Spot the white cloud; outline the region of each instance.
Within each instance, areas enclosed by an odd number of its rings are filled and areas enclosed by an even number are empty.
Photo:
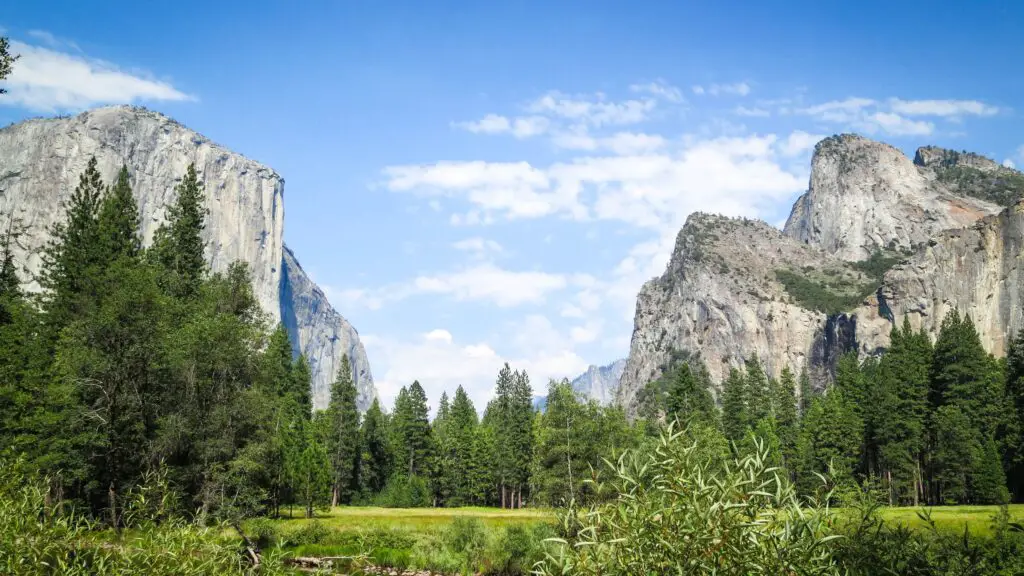
[[[992,116],[999,112],[998,108],[976,100],[902,100],[894,97],[890,102],[891,110],[896,113],[911,116],[930,116],[949,117],[966,115],[983,116]]]
[[[489,301],[499,307],[510,307],[528,303],[542,303],[550,292],[562,289],[568,284],[564,275],[530,271],[520,272],[504,270],[487,262],[458,272],[418,276],[413,282],[413,292],[418,293],[429,293],[450,295],[458,300],[480,300]]]
[[[542,134],[548,130],[550,122],[547,118],[540,116],[517,117],[511,120],[505,116],[494,114],[489,114],[476,122],[462,122],[454,123],[455,126],[473,133],[494,134],[501,134],[506,133],[511,134],[517,138],[523,139]]]
[[[667,145],[667,140],[661,135],[630,132],[620,132],[604,137],[594,137],[583,127],[577,126],[569,131],[557,133],[552,140],[555,146],[563,149],[588,151],[605,150],[621,155],[641,154],[656,151],[663,148]]]
[[[21,55],[5,83],[8,93],[0,100],[0,104],[17,106],[40,112],[75,111],[102,104],[120,104],[149,101],[182,101],[194,99],[167,82],[155,79],[144,73],[123,71],[116,65],[79,54],[72,54],[53,49],[12,40],[10,52]],[[47,33],[36,31],[32,36],[51,45],[65,44]]]
[[[453,243],[452,246],[457,250],[471,253],[475,259],[486,259],[493,255],[503,253],[503,247],[496,241],[479,237],[471,237]]]
[[[497,373],[506,361],[514,369],[524,370],[529,374],[535,395],[544,395],[548,380],[574,376],[586,369],[588,364],[572,350],[572,340],[560,334],[543,315],[531,315],[509,325],[506,332],[517,335],[501,347],[484,341],[461,343],[447,330],[437,329],[412,340],[387,338],[369,334],[361,338],[375,364],[375,383],[386,406],[390,407],[400,388],[418,380],[425,389],[431,409],[435,409],[443,391],[451,396],[458,386],[463,386],[481,415],[492,394]]]
[[[743,106],[738,106],[734,109],[734,113],[738,116],[751,117],[770,117],[770,111],[758,107],[750,108]]]
[[[799,130],[793,132],[784,140],[779,145],[780,152],[783,156],[792,157],[798,156],[814,148],[817,143],[825,137],[825,135],[817,134],[812,134]]]
[[[1013,169],[1016,168],[1014,161],[1008,158],[1007,158],[1003,160],[1002,165],[1005,167]]]
[[[851,97],[844,100],[827,102],[796,110],[800,113],[808,115],[824,121],[845,123],[852,122],[859,118],[863,110],[876,104],[875,100],[865,98]]]
[[[609,125],[618,125],[633,124],[645,121],[656,106],[656,100],[649,98],[616,102],[608,101],[602,93],[591,96],[571,96],[556,92],[551,92],[531,103],[527,108],[531,112],[537,114],[546,114],[597,127]]]
[[[747,96],[751,91],[750,86],[744,82],[729,84],[711,84],[707,86],[696,85],[691,88],[695,95],[710,95],[714,96],[723,95],[728,95]]]
[[[897,136],[908,135],[930,135],[933,131],[935,126],[931,122],[911,120],[895,113],[887,112],[876,112],[865,117],[860,124],[866,132],[873,133],[879,129],[888,134]]]
[[[658,81],[645,84],[635,84],[630,86],[630,91],[638,93],[647,93],[661,98],[667,101],[675,103],[679,103],[683,101],[683,97],[680,89],[667,83],[663,79]]]

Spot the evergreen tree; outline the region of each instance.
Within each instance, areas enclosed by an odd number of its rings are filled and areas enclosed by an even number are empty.
[[[10,48],[9,39],[6,37],[0,37],[0,80],[6,79],[12,71],[14,62],[19,58],[19,55],[14,55],[10,53]],[[0,95],[7,93],[6,89],[0,88]]]
[[[933,407],[948,404],[957,404],[972,424],[986,437],[994,435],[1003,420],[1003,378],[998,365],[993,358],[984,351],[979,337],[969,316],[961,318],[954,308],[944,319],[934,349],[933,362],[930,376]]]
[[[482,503],[480,499],[480,478],[489,467],[488,461],[475,452],[479,450],[478,431],[478,417],[474,406],[462,386],[458,386],[451,406],[449,434],[450,441],[451,461],[447,464],[450,468],[454,484],[452,497],[453,505],[477,504]]]
[[[750,415],[748,411],[748,395],[746,385],[746,377],[736,369],[731,369],[729,375],[722,385],[722,425],[725,436],[730,442],[738,443],[742,441],[751,425]]]
[[[300,355],[294,361],[291,371],[291,378],[285,381],[290,385],[287,393],[293,400],[303,418],[310,419],[312,412],[312,406],[311,393],[312,381],[311,370],[307,361],[304,355]]]
[[[122,166],[115,182],[102,200],[98,216],[98,232],[106,260],[113,260],[120,257],[136,258],[141,250],[141,241],[139,235],[139,229],[141,218],[129,181],[129,174],[126,166]]]
[[[796,388],[797,384],[792,371],[786,366],[782,371],[778,380],[771,380],[772,396],[772,413],[775,423],[775,432],[779,442],[779,448],[784,466],[791,472],[795,471],[795,467],[797,455],[797,442],[799,431],[797,411]]]
[[[160,264],[166,271],[165,284],[170,293],[182,298],[188,298],[196,293],[207,268],[202,237],[207,211],[204,205],[203,185],[199,182],[194,164],[190,164],[183,179],[175,189],[176,197],[175,202],[167,208],[167,221],[156,230],[152,246],[149,252],[155,262]]]
[[[684,363],[674,371],[672,385],[668,392],[667,407],[667,416],[669,420],[675,419],[681,422],[699,422],[703,424],[713,426],[717,425],[717,410],[705,379],[699,378],[693,374],[688,363]]]
[[[771,409],[771,397],[769,380],[757,355],[755,354],[745,362],[745,387],[747,415],[749,428],[755,426],[758,421],[770,415]]]
[[[429,462],[431,443],[427,401],[422,386],[415,380],[408,388],[403,387],[396,400],[392,423],[396,441],[395,459],[396,471],[409,476],[429,476]]]
[[[261,371],[262,385],[268,392],[277,397],[284,397],[292,389],[294,381],[293,371],[293,356],[292,347],[286,330],[282,323],[278,325],[271,335],[266,350],[262,356],[262,367]]]
[[[44,290],[43,308],[51,339],[55,342],[61,329],[73,320],[86,314],[92,309],[99,291],[99,276],[103,266],[99,227],[99,214],[104,188],[95,157],[89,160],[76,188],[67,203],[65,219],[55,224],[50,231],[50,239],[44,250],[40,282]]]
[[[373,494],[379,493],[384,487],[390,474],[391,468],[391,454],[389,447],[387,418],[380,408],[379,401],[375,398],[363,419],[361,433],[361,451],[360,482],[365,492]]]
[[[331,504],[331,463],[327,450],[320,439],[329,434],[330,422],[320,414],[316,421],[300,424],[295,434],[299,441],[295,445],[295,456],[292,460],[291,468],[292,486],[296,502],[302,505],[306,518],[313,518],[315,509],[323,509]]]
[[[331,504],[333,506],[351,501],[353,493],[359,486],[358,472],[361,455],[360,446],[360,417],[356,403],[357,391],[353,381],[351,367],[347,355],[343,355],[336,379],[332,384],[329,403],[326,413],[327,441],[325,445],[328,451],[333,478]]]
[[[534,417],[532,405],[533,392],[529,382],[529,378],[525,371],[516,371],[513,375],[507,437],[512,450],[510,497],[509,507],[514,508],[523,507],[523,489],[529,485],[533,445],[533,423]]]
[[[1007,407],[1007,422],[1003,432],[1003,442],[1006,447],[1008,484],[1015,501],[1024,500],[1024,331],[1020,331],[1010,343],[1006,359],[1005,403]]]
[[[815,473],[828,475],[834,484],[847,484],[852,482],[854,468],[860,458],[861,438],[863,426],[841,388],[834,386],[823,397],[815,398],[803,421],[799,437],[800,481],[806,491],[811,492],[817,483]]]
[[[807,414],[814,396],[814,393],[806,366],[804,366],[801,371],[799,379],[799,413],[801,419]]]
[[[972,468],[975,464],[975,459],[981,448],[977,438],[977,433],[964,413],[957,405],[947,405],[937,408],[933,418],[933,446],[931,452],[931,492],[929,501],[933,504],[963,504],[969,501],[969,484]]]
[[[1006,504],[1009,500],[1009,493],[1006,486],[1006,477],[1004,473],[1002,460],[995,441],[989,437],[980,447],[972,474],[971,484],[972,502],[978,504]]]

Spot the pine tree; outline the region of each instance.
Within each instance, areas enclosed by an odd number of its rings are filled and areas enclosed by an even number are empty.
[[[799,415],[801,419],[806,415],[811,405],[811,403],[815,395],[806,366],[804,366],[801,371],[799,379]]]
[[[326,445],[330,459],[332,474],[332,489],[331,506],[350,502],[354,491],[358,489],[359,483],[358,475],[360,454],[360,417],[356,403],[357,391],[353,381],[351,367],[347,355],[343,355],[337,376],[331,387],[329,404],[326,413],[328,437]]]
[[[513,455],[509,506],[515,509],[523,506],[523,488],[529,486],[533,444],[533,414],[532,401],[533,393],[529,382],[529,378],[525,371],[516,371],[513,375],[512,388],[511,392],[508,436]]]
[[[111,261],[120,257],[136,258],[141,250],[141,241],[139,237],[140,215],[129,181],[129,174],[126,166],[122,166],[114,183],[102,200],[98,216],[98,232],[106,260]]]
[[[316,420],[301,424],[296,431],[297,442],[293,444],[294,455],[292,459],[290,475],[295,501],[304,507],[305,518],[313,518],[315,510],[325,508],[331,504],[331,463],[327,450],[320,440],[329,433],[330,424],[321,412]]]
[[[957,404],[968,419],[985,437],[994,436],[1003,419],[1003,378],[998,365],[993,358],[984,351],[980,339],[969,316],[961,318],[954,308],[943,320],[935,346],[931,374],[932,404],[936,407],[947,404]]]
[[[12,71],[14,62],[19,58],[19,55],[14,55],[10,53],[10,48],[9,39],[6,37],[0,37],[0,80],[6,79]],[[0,95],[7,93],[6,89],[0,88]]]
[[[89,161],[66,207],[65,219],[57,223],[50,229],[50,239],[44,250],[42,272],[40,282],[44,290],[43,308],[51,339],[56,342],[60,330],[74,319],[87,314],[94,306],[96,296],[100,293],[98,276],[102,270],[100,233],[99,228],[99,214],[104,188],[94,156]]]
[[[975,459],[975,467],[972,471],[971,486],[972,502],[976,504],[1006,504],[1009,500],[1009,493],[1006,486],[1006,477],[1004,472],[1001,458],[995,441],[990,438],[981,445],[978,454]]]
[[[1016,502],[1024,498],[1024,331],[1020,331],[1011,342],[1006,359],[1005,402],[1008,414],[1007,423],[1003,433],[1003,442],[1006,447],[1008,484]]]
[[[481,503],[479,499],[479,478],[489,466],[487,459],[478,459],[476,452],[478,448],[478,418],[475,408],[462,386],[458,386],[451,407],[449,432],[452,456],[450,465],[455,483],[453,498],[455,505],[473,503]]]
[[[194,164],[190,164],[183,179],[175,189],[176,197],[175,202],[167,208],[167,220],[157,230],[149,252],[153,260],[161,265],[166,271],[166,285],[170,293],[182,298],[188,298],[195,295],[207,268],[202,237],[207,211],[204,205],[203,185],[199,182]]]
[[[775,421],[775,432],[778,438],[780,451],[783,460],[783,464],[791,472],[795,471],[797,442],[799,431],[797,411],[796,388],[797,384],[791,370],[786,366],[782,371],[778,380],[772,380],[772,415]]]
[[[746,387],[746,379],[743,374],[735,369],[731,369],[729,375],[722,385],[722,425],[724,434],[729,441],[737,444],[743,440],[751,426],[751,421],[748,409],[748,395]]]
[[[852,483],[854,469],[860,458],[863,426],[840,387],[834,386],[823,397],[815,398],[802,423],[799,442],[800,458],[800,480],[806,491],[810,492],[817,483],[815,473],[828,475],[835,485]]]
[[[275,396],[280,397],[287,395],[292,388],[294,378],[292,373],[293,367],[293,351],[287,331],[281,323],[276,328],[271,334],[266,350],[262,356],[261,383],[266,390]]]
[[[428,476],[431,443],[427,401],[422,386],[415,380],[408,388],[403,387],[396,399],[392,423],[392,427],[395,438],[395,461],[396,472],[401,472],[408,477],[417,476]]]
[[[696,422],[713,426],[717,425],[717,410],[706,382],[694,375],[690,368],[689,363],[684,363],[674,371],[672,385],[668,392],[667,407],[669,420],[675,419],[681,422]]]
[[[304,418],[309,419],[312,413],[311,389],[312,385],[311,369],[304,355],[300,355],[294,361],[291,371],[291,378],[287,381],[289,385],[288,393],[294,400],[295,404]]]
[[[753,428],[759,420],[770,415],[771,409],[771,398],[769,380],[757,355],[755,354],[745,362],[746,402],[749,426]]]
[[[977,438],[977,432],[961,409],[955,405],[945,405],[938,408],[933,417],[933,447],[931,453],[931,492],[929,500],[931,504],[962,504],[969,502],[969,483],[971,472],[981,448]]]
[[[361,452],[360,481],[364,491],[371,494],[379,493],[384,487],[390,474],[391,466],[391,453],[389,447],[387,418],[380,408],[379,402],[376,397],[364,416],[360,435],[361,439]]]

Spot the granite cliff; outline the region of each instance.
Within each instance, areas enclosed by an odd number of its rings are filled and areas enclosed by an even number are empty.
[[[862,355],[880,353],[888,344],[892,323],[907,315],[915,327],[923,327],[934,336],[945,312],[954,306],[972,316],[989,352],[1004,354],[1008,337],[1023,325],[1020,269],[1024,239],[1024,204],[1017,204],[1024,192],[1024,175],[978,155],[932,147],[919,148],[913,160],[891,146],[852,134],[823,139],[815,148],[808,191],[797,200],[782,232],[764,222],[698,214],[691,215],[680,232],[665,274],[644,284],[638,296],[630,354],[619,385],[617,400],[632,412],[637,391],[656,377],[674,349],[699,354],[715,382],[750,355],[757,354],[770,373],[777,375],[786,365],[796,371],[807,368],[816,386],[823,386],[832,375],[836,358],[848,350],[859,350]]]
[[[29,120],[0,129],[0,213],[20,219],[26,230],[16,256],[23,266],[20,274],[28,290],[40,289],[34,279],[41,266],[41,248],[45,245],[51,225],[63,217],[63,204],[69,197],[90,157],[95,156],[103,178],[111,181],[122,164],[129,166],[134,194],[141,211],[143,240],[148,244],[172,200],[173,189],[192,161],[205,187],[208,218],[205,231],[206,253],[214,271],[223,271],[235,260],[247,261],[252,272],[254,290],[263,308],[275,321],[284,320],[297,350],[308,354],[314,371],[313,396],[323,408],[341,351],[350,354],[364,410],[375,394],[369,366],[355,330],[329,306],[321,291],[306,276],[284,244],[284,181],[274,170],[216,144],[201,135],[156,112],[137,107],[117,106],[96,109],[71,117]]]
[[[618,385],[626,363],[626,359],[621,359],[605,366],[590,365],[585,372],[572,380],[571,384],[574,390],[586,398],[595,400],[603,405],[607,405],[613,402],[616,396]]]

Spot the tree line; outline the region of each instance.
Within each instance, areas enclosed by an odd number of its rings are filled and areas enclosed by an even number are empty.
[[[817,474],[825,475],[840,494],[844,489],[871,490],[890,505],[992,504],[1024,500],[1024,441],[1021,424],[1024,419],[1024,334],[1015,337],[1004,360],[985,352],[971,318],[953,309],[945,316],[935,343],[922,331],[913,332],[907,319],[891,330],[891,344],[883,355],[860,360],[854,351],[838,361],[834,383],[821,393],[813,389],[805,371],[798,378],[786,367],[777,379],[767,377],[757,357],[748,360],[743,369],[733,369],[722,384],[720,409],[711,398],[707,374],[699,362],[688,356],[642,396],[649,406],[662,406],[668,417],[701,424],[735,447],[751,443],[755,437],[765,440],[776,460],[807,496],[821,484]]]
[[[417,381],[402,389],[389,413],[377,401],[361,416],[349,361],[343,357],[326,410],[312,411],[309,365],[295,350],[283,325],[272,326],[253,295],[249,270],[244,263],[233,264],[224,274],[209,271],[202,236],[206,219],[203,187],[193,165],[186,169],[149,247],[143,248],[139,213],[126,166],[109,185],[102,180],[95,159],[90,159],[66,205],[64,218],[52,228],[37,280],[43,289],[37,294],[24,293],[15,254],[23,230],[18,221],[8,217],[0,251],[0,451],[23,456],[32,468],[49,478],[49,499],[76,504],[113,526],[121,526],[126,496],[160,470],[179,508],[201,518],[280,514],[283,507],[300,506],[308,516],[321,506],[359,502],[392,505],[490,505],[519,508],[530,502],[555,504],[569,493],[582,492],[587,467],[600,465],[600,455],[629,444],[624,414],[579,400],[566,382],[552,383],[548,417],[534,414],[528,374],[505,366],[498,372],[495,396],[480,418],[463,388],[441,398],[434,420],[430,420],[426,395]]]

